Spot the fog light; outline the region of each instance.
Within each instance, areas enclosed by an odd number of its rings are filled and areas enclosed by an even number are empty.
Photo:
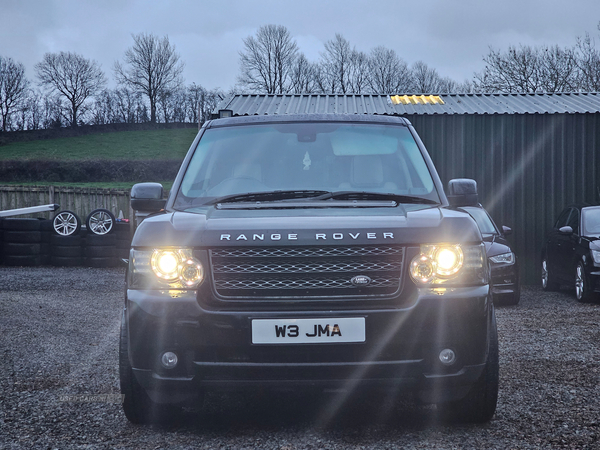
[[[166,352],[162,355],[161,360],[161,362],[164,367],[169,369],[173,368],[177,365],[178,361],[178,358],[176,354],[172,352]]]
[[[450,349],[445,349],[440,352],[439,356],[439,360],[445,365],[449,365],[453,364],[456,360],[456,355],[454,351]]]

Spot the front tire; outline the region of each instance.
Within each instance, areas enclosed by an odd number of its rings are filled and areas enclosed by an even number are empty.
[[[493,314],[491,323],[490,336],[488,347],[488,353],[484,370],[479,379],[469,392],[463,399],[441,405],[444,418],[450,422],[471,423],[484,423],[490,421],[493,417],[495,413],[497,403],[499,383],[499,362],[498,337],[496,324],[495,313],[491,313]]]
[[[542,287],[544,291],[555,291],[559,289],[559,284],[552,278],[548,268],[547,258],[545,256],[542,260],[541,267],[542,283]]]
[[[592,289],[589,282],[589,278],[587,277],[583,263],[584,262],[579,261],[576,267],[575,278],[575,293],[577,301],[582,302],[589,302],[593,294]]]

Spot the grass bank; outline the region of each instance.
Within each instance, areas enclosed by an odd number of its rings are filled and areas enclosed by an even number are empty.
[[[170,159],[179,160],[183,159],[197,133],[196,128],[182,128],[180,129],[171,129],[140,131],[128,131],[91,134],[82,136],[11,143],[0,147],[0,160],[135,160]]]

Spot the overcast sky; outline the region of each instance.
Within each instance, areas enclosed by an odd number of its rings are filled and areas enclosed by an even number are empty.
[[[597,28],[600,17],[600,0],[503,0],[497,1],[473,0],[423,0],[415,1],[391,0],[210,0],[0,0],[0,56],[10,57],[25,65],[27,78],[35,82],[34,65],[48,52],[71,51],[97,61],[113,85],[113,65],[133,43],[131,35],[143,32],[162,36],[167,35],[186,65],[184,76],[186,84],[194,82],[209,89],[218,88],[227,90],[235,84],[239,69],[239,53],[243,48],[242,39],[255,34],[260,25],[273,24],[286,26],[310,62],[316,62],[323,50],[323,44],[339,33],[358,49],[367,52],[379,45],[394,49],[409,65],[419,60],[436,69],[441,76],[447,76],[459,82],[469,79],[484,66],[482,59],[490,47],[502,50],[513,44],[571,46],[587,32],[596,38],[596,44],[600,47],[600,33]]]

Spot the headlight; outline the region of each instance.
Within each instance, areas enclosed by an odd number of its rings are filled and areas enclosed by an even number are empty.
[[[500,264],[507,265],[514,264],[515,260],[515,256],[514,253],[510,252],[494,256],[489,258],[492,263],[496,264]]]
[[[131,250],[129,269],[129,287],[135,289],[167,288],[172,289],[194,289],[204,280],[204,270],[200,261],[194,256],[191,248],[170,248],[168,249],[140,250]]]
[[[598,250],[591,250],[592,256],[595,264],[600,264],[600,251]]]
[[[466,246],[446,244],[422,245],[419,254],[411,261],[409,270],[412,278],[417,284],[438,284],[449,283],[472,284],[485,284],[487,280],[487,266],[483,244],[475,246]]]

